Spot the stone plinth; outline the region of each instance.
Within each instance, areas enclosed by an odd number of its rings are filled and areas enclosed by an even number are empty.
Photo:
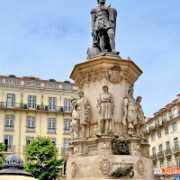
[[[122,59],[118,56],[101,56],[92,59],[88,61],[75,65],[70,77],[71,77],[84,93],[84,94],[88,100],[91,107],[90,127],[87,136],[90,137],[94,137],[98,130],[97,129],[98,116],[97,107],[97,99],[98,95],[102,92],[102,86],[107,84],[109,88],[109,92],[113,94],[115,101],[115,106],[113,118],[114,124],[113,130],[115,135],[121,136],[125,135],[124,131],[126,131],[122,125],[123,112],[122,108],[123,104],[123,98],[128,95],[128,89],[130,85],[134,84],[134,83],[142,73],[141,69],[133,62],[134,61]],[[118,130],[121,129],[121,131]]]
[[[132,171],[126,176],[120,177],[115,179],[120,179],[125,180],[129,179],[138,180],[154,180],[153,173],[152,161],[150,159],[139,156],[131,156],[125,155],[121,156],[115,155],[96,155],[98,156],[80,157],[73,157],[68,160],[68,163],[67,168],[69,172],[67,175],[67,179],[69,180],[73,179],[74,180],[103,180],[107,179],[110,180],[115,178],[112,177],[112,173],[116,171],[118,167],[125,168],[131,166],[133,167]]]
[[[131,60],[122,59],[118,56],[110,56],[106,55],[93,58],[88,61],[75,65],[71,75],[71,77],[80,88],[79,97],[74,101],[72,117],[74,125],[73,129],[77,128],[77,124],[79,124],[79,129],[86,128],[86,130],[82,137],[74,138],[72,136],[72,142],[69,148],[70,152],[70,156],[67,163],[67,180],[105,180],[118,179],[149,180],[153,180],[153,171],[152,162],[149,158],[148,154],[149,146],[143,138],[143,134],[140,133],[139,129],[143,127],[143,123],[139,119],[143,113],[137,111],[142,108],[139,102],[133,98],[133,87],[135,82],[142,73],[141,69]],[[77,120],[80,122],[76,124]]]

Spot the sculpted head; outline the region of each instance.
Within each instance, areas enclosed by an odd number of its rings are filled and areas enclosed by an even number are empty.
[[[98,4],[100,5],[104,5],[105,4],[105,0],[97,0]]]
[[[105,85],[103,86],[102,87],[102,88],[104,92],[108,92],[108,87],[109,86]]]
[[[78,90],[78,95],[80,98],[84,96],[84,92],[80,90],[79,92]]]
[[[142,99],[141,95],[140,97],[139,95],[136,100],[136,101],[140,103]]]

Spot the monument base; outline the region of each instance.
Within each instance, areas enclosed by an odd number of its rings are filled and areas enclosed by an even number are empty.
[[[80,157],[73,157],[69,158],[67,165],[67,179],[70,180],[105,180],[118,179],[125,180],[129,179],[136,180],[153,180],[154,178],[152,168],[153,165],[151,160],[147,158],[141,157],[143,156],[121,155],[96,155],[98,156]]]

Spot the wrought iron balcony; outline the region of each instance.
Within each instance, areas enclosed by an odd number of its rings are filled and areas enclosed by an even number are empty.
[[[70,132],[70,129],[64,129],[64,134],[70,134],[71,130]]]
[[[56,133],[56,128],[48,128],[48,133]]]
[[[178,113],[173,113],[172,115],[172,119],[176,118],[176,117],[180,116],[180,114]]]
[[[15,146],[10,144],[5,147],[5,152],[15,152]]]
[[[26,128],[27,132],[35,132],[35,127],[27,126],[27,130]]]
[[[41,105],[37,104],[29,105],[25,103],[14,103],[10,105],[6,103],[8,102],[0,102],[0,108],[3,109],[14,109],[19,110],[17,109],[23,110],[38,111],[47,111],[51,112],[64,113],[71,113],[72,109],[72,107],[68,106],[59,106],[45,105]]]
[[[5,130],[10,130],[10,131],[14,130],[14,125],[5,125],[4,128],[5,126]]]
[[[172,150],[169,148],[165,150],[165,155],[168,156],[172,155]]]
[[[180,153],[180,146],[176,145],[178,146],[174,146],[173,151],[173,153]]]
[[[153,161],[157,160],[157,155],[155,154],[154,153],[151,157],[151,158]]]
[[[62,148],[61,149],[61,154],[68,154],[69,150],[68,152],[68,147],[64,147]]]
[[[165,124],[169,122],[168,118],[163,118],[162,121],[163,124]]]
[[[160,159],[164,158],[164,152],[162,151],[161,150],[158,154],[158,158]]]

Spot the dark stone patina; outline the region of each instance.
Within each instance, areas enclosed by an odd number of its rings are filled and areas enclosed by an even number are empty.
[[[122,167],[118,167],[111,175],[112,177],[117,178],[124,176],[126,176],[133,177],[134,175],[133,166],[129,165],[129,166]]]
[[[114,154],[119,155],[129,155],[129,150],[127,141],[123,140],[114,140],[113,143],[112,147],[113,149]]]
[[[88,56],[88,60],[89,59],[96,56],[100,54],[102,55],[111,54],[116,55],[120,53],[118,52],[116,52],[115,49],[115,40],[116,22],[117,12],[115,8],[113,8],[110,6],[105,6],[105,0],[98,0],[98,7],[95,8],[91,10],[92,24],[92,29],[93,43],[93,47],[89,48],[87,52]]]

